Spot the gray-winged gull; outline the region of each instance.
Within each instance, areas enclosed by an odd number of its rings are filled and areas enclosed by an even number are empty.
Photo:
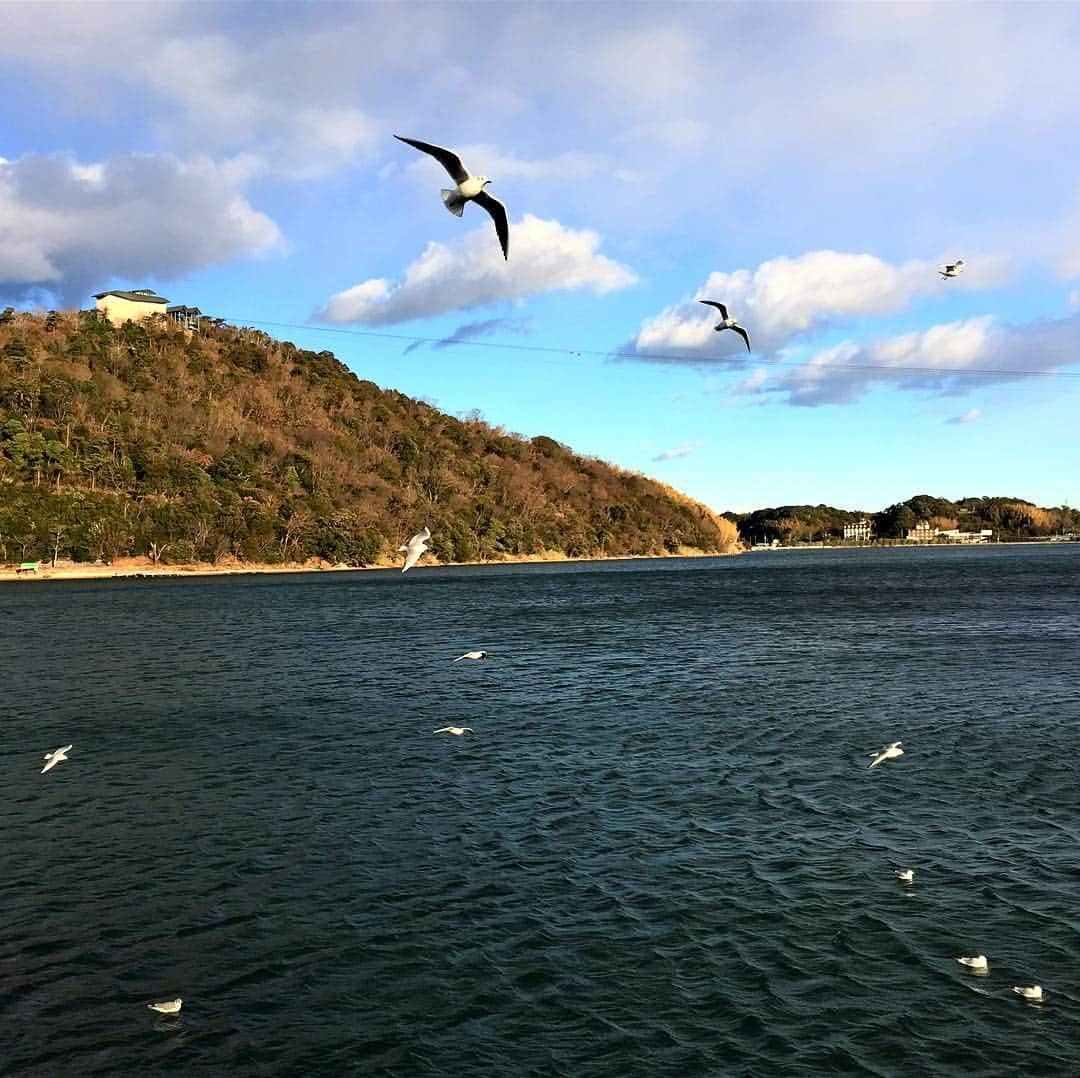
[[[148,1008],[162,1014],[172,1015],[180,1012],[182,1005],[182,999],[178,997],[172,1000],[148,1004]]]
[[[444,204],[448,210],[461,218],[466,202],[473,201],[487,211],[494,222],[504,257],[508,259],[509,225],[506,209],[502,203],[483,190],[492,180],[486,176],[470,174],[457,154],[450,150],[417,140],[395,135],[394,137],[433,157],[441,163],[456,185],[456,189],[442,189],[441,193]]]
[[[752,351],[751,347],[748,332],[733,319],[729,317],[728,311],[725,305],[717,301],[707,300],[698,300],[704,304],[714,307],[719,310],[722,320],[715,325],[714,329],[718,332],[727,329],[733,330],[744,339],[748,352]]]

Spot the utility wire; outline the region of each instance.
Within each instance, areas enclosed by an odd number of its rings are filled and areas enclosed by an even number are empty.
[[[706,357],[666,353],[626,352],[523,344],[469,339],[456,340],[446,337],[428,337],[344,328],[308,325],[253,319],[242,319],[225,316],[225,320],[235,325],[266,326],[310,332],[392,340],[420,344],[456,345],[566,356],[590,356],[636,360],[652,360],[700,365],[734,357],[720,357],[710,360]],[[962,369],[898,365],[843,363],[821,367],[821,371],[858,370],[892,373],[921,373],[954,376],[980,376],[1080,378],[1080,373],[1048,369],[966,368]]]

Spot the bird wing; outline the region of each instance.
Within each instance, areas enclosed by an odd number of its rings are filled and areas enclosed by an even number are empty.
[[[414,535],[408,542],[407,547],[411,549],[415,545],[424,543],[432,537],[430,531],[426,526],[423,530]]]
[[[477,204],[483,207],[493,219],[504,256],[504,259],[508,260],[509,231],[509,224],[506,210],[503,204],[484,190],[472,199]]]
[[[470,177],[457,154],[450,150],[420,141],[400,136],[394,134],[394,137],[433,157],[441,163],[455,183],[460,184]]]
[[[415,565],[424,551],[420,549],[413,548],[408,550],[402,570],[403,573]]]
[[[750,342],[748,332],[743,327],[736,325],[729,327],[729,328],[741,336],[746,344],[749,353],[751,350]]]
[[[703,304],[712,306],[719,310],[724,320],[727,320],[728,314],[726,306],[718,301],[706,300],[698,300]]]
[[[449,732],[453,729],[448,726],[446,727],[440,728],[433,731],[433,733]]]
[[[469,657],[469,653],[466,653],[453,660],[455,663],[463,660]]]

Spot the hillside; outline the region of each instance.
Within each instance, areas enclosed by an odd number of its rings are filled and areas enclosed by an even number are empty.
[[[442,562],[545,555],[596,556],[672,553],[687,547],[716,552],[732,549],[738,536],[730,521],[655,481],[582,456],[547,436],[526,439],[474,418],[457,419],[417,400],[358,378],[329,352],[310,352],[257,331],[221,326],[193,335],[163,320],[114,327],[91,312],[0,313],[0,560],[60,559],[109,561],[139,554],[164,563],[217,562],[226,557],[257,563],[301,562],[311,558],[357,566],[390,560],[403,540],[425,524],[432,530],[431,552]]]

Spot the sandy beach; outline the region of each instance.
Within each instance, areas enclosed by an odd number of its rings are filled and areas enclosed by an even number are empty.
[[[383,562],[361,567],[330,563],[316,559],[300,563],[250,563],[232,559],[223,559],[217,563],[157,564],[145,556],[118,559],[110,563],[81,563],[59,560],[55,566],[43,561],[36,570],[19,572],[18,562],[0,565],[0,582],[13,582],[164,577],[181,578],[200,578],[226,575],[311,573],[400,570],[400,562]],[[705,557],[726,556],[740,551],[708,552],[693,548],[681,548],[677,553],[652,555],[621,555],[606,557],[567,557],[556,552],[526,556],[512,556],[497,560],[445,563],[429,560],[416,567],[413,572],[438,565],[489,565],[560,562],[635,560],[648,558]]]

